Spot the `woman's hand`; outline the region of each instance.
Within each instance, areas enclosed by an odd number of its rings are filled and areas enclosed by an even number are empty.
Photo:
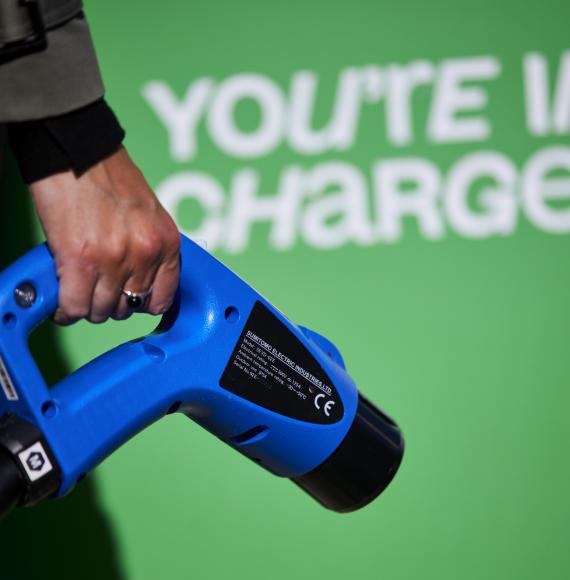
[[[121,290],[139,293],[152,292],[140,310],[155,314],[162,314],[171,304],[178,285],[179,267],[179,235],[176,226],[124,149],[120,150],[78,177],[71,171],[60,173],[33,183],[30,187],[35,205],[50,248],[55,258],[58,277],[60,281],[59,306],[54,318],[57,323],[67,325],[84,318],[96,323],[105,322],[108,318],[125,319],[133,312]]]

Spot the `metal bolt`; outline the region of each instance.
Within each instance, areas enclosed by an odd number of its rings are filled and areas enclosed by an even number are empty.
[[[28,283],[21,284],[15,289],[14,294],[15,300],[18,305],[23,308],[30,308],[35,302],[37,297],[37,293],[35,288],[32,284]]]

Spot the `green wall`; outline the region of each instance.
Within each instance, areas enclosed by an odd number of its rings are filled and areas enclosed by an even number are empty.
[[[128,443],[105,462],[67,499],[4,522],[0,533],[10,535],[10,522],[36,537],[59,562],[48,567],[53,577],[120,578],[139,580],[202,578],[517,579],[561,579],[570,577],[567,531],[570,506],[568,498],[570,374],[568,286],[570,282],[570,57],[568,3],[412,1],[221,2],[197,0],[99,2],[85,0],[111,103],[128,131],[127,146],[184,230],[208,241],[211,250],[292,318],[323,333],[338,345],[360,389],[397,419],[406,435],[406,456],[396,480],[376,502],[359,513],[339,515],[327,512],[289,482],[266,473],[181,416],[169,416]],[[114,344],[152,328],[153,320],[146,319],[94,328],[84,324],[59,332],[67,362],[74,368]],[[80,570],[67,564],[69,553],[95,555],[100,568],[85,555]],[[89,498],[72,503],[88,486]],[[21,578],[41,576],[38,567]]]

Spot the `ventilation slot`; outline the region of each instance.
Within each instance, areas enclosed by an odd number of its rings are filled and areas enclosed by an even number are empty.
[[[237,445],[243,445],[259,441],[267,434],[268,430],[267,426],[260,425],[255,427],[233,437],[231,439],[232,442]]]

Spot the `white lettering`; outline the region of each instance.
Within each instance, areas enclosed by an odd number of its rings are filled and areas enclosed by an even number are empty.
[[[548,64],[544,55],[537,53],[530,53],[524,56],[523,62],[526,114],[526,124],[529,131],[536,136],[545,136],[552,132],[563,134],[570,132],[570,51],[566,51],[561,56],[555,91],[552,101],[552,110],[550,106]]]
[[[205,241],[209,249],[215,249],[219,242],[223,227],[222,215],[225,199],[222,187],[213,177],[202,173],[194,172],[184,172],[172,176],[163,181],[156,189],[158,197],[168,212],[176,219],[179,203],[188,199],[196,199],[203,208],[205,215],[201,225],[197,230],[184,232],[190,237]]]
[[[257,222],[271,221],[270,243],[275,249],[284,250],[290,248],[295,242],[296,231],[301,193],[301,169],[293,166],[286,169],[281,176],[279,193],[272,196],[256,196],[259,186],[259,178],[256,172],[246,169],[236,172],[230,190],[230,203],[224,247],[228,252],[235,253],[242,251],[249,243],[252,225]]]
[[[570,147],[558,146],[553,146],[540,151],[531,157],[524,168],[522,180],[523,184],[522,195],[523,206],[529,221],[546,231],[554,233],[565,233],[570,232],[570,207],[556,208],[548,205],[548,201],[570,200]],[[548,176],[548,173],[564,171],[566,176]]]
[[[468,116],[458,114],[480,110],[486,105],[488,100],[487,93],[480,87],[463,87],[462,83],[469,81],[477,81],[490,80],[496,78],[500,71],[500,65],[495,57],[478,57],[443,61],[438,69],[433,101],[428,124],[428,133],[434,142],[439,143],[470,141],[480,141],[489,137],[491,133],[491,127],[488,120],[480,116]]]
[[[493,152],[478,152],[467,156],[454,165],[448,175],[445,199],[445,208],[450,225],[460,234],[470,238],[483,238],[496,234],[505,235],[513,231],[516,219],[517,202],[515,196],[516,170],[512,162],[503,155]],[[470,209],[467,202],[469,193],[477,181],[483,178],[493,178],[494,185],[483,185],[478,193],[478,201],[484,212],[475,212]]]
[[[279,143],[283,136],[285,116],[285,103],[283,93],[276,83],[264,76],[256,74],[240,74],[231,77],[221,83],[216,91],[211,104],[208,116],[208,127],[212,138],[216,145],[226,153],[239,158],[251,158],[266,155],[272,151]],[[235,112],[236,106],[242,99],[253,99],[259,107],[261,114],[261,121],[257,129],[252,132],[244,132],[237,127],[235,120]]]
[[[316,200],[311,202],[306,208],[301,223],[301,231],[306,242],[316,248],[325,249],[336,248],[352,241],[362,244],[370,244],[373,240],[372,230],[368,215],[368,199],[366,183],[360,171],[350,164],[341,162],[327,162],[317,166],[307,174],[306,183],[308,196],[318,196]]]
[[[191,160],[195,155],[197,151],[196,131],[198,123],[206,108],[212,90],[213,84],[210,79],[205,78],[197,81],[190,86],[183,100],[179,102],[176,96],[167,84],[161,81],[151,81],[144,86],[142,94],[166,128],[169,136],[170,152],[174,160],[181,162]]]
[[[391,65],[388,69],[388,91],[386,101],[386,110],[388,137],[393,144],[401,146],[411,143],[413,136],[412,111],[412,100],[413,92],[417,87],[432,81],[434,74],[434,68],[432,64],[426,61],[417,61],[405,66]]]
[[[380,240],[393,243],[402,237],[402,217],[407,216],[416,216],[421,234],[430,239],[437,239],[442,237],[444,230],[442,220],[437,207],[437,198],[441,182],[439,171],[434,164],[422,159],[402,158],[377,163],[373,168],[373,178],[377,209],[377,233]],[[411,188],[404,186],[411,183]]]

